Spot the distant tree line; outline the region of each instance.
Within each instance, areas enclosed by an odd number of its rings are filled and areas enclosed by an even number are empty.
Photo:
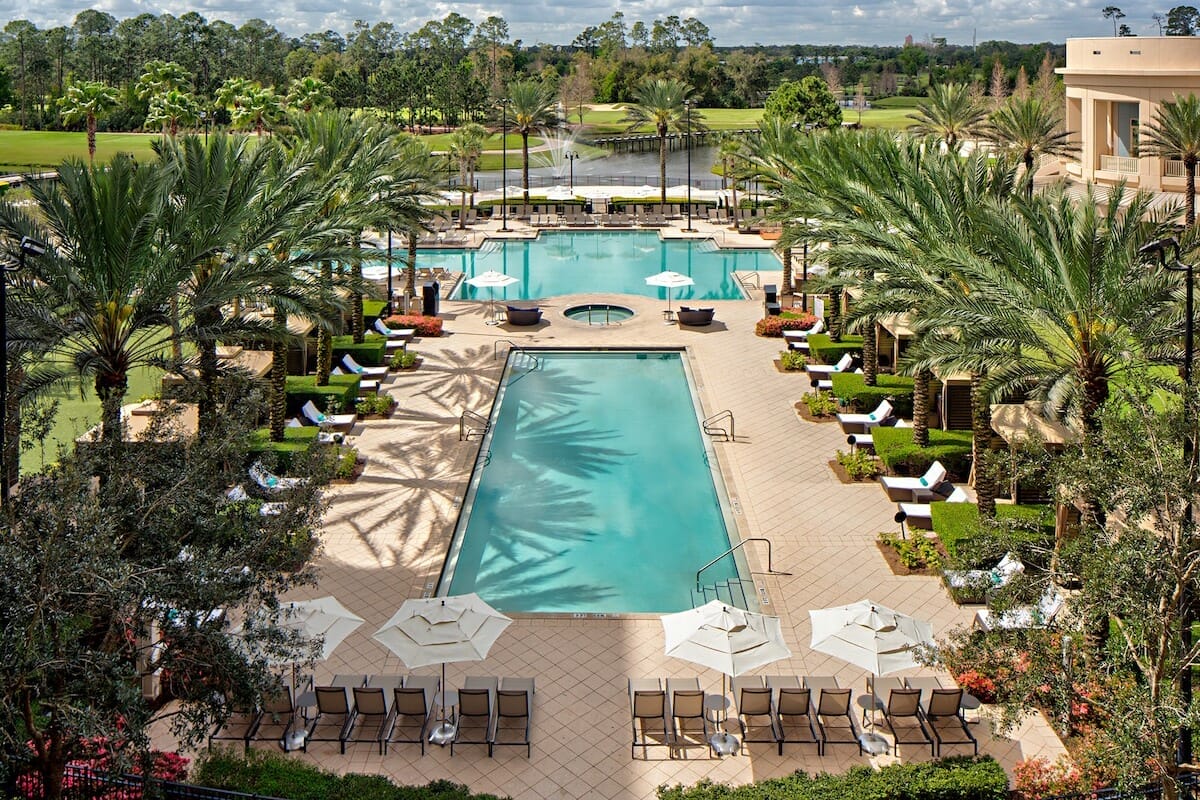
[[[232,110],[218,98],[231,79],[285,96],[299,80],[312,79],[327,87],[329,98],[337,108],[373,107],[389,118],[415,128],[486,121],[512,80],[541,79],[551,86],[568,113],[590,102],[630,102],[647,77],[676,79],[694,88],[694,100],[704,107],[757,107],[780,83],[820,75],[839,99],[925,93],[927,82],[979,82],[999,62],[1013,84],[1021,68],[1033,75],[1048,50],[1057,63],[1064,57],[1062,45],[988,42],[972,47],[937,44],[888,47],[788,45],[718,48],[706,24],[694,18],[628,22],[620,11],[601,24],[585,27],[569,45],[527,44],[511,37],[507,21],[494,15],[477,24],[456,12],[403,33],[390,22],[357,21],[348,33],[329,30],[289,38],[263,19],[252,19],[240,26],[188,12],[179,16],[144,14],[120,20],[91,8],[78,14],[71,25],[42,29],[26,19],[9,21],[0,33],[0,120],[36,129],[85,124],[79,114],[62,119],[59,102],[75,84],[98,83],[112,88],[117,101],[97,123],[101,129],[131,130],[145,126],[154,96],[137,88],[151,62],[176,63],[186,81],[179,87],[218,123],[229,123]]]

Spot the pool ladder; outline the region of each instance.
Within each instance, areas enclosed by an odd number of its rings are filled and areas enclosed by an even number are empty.
[[[538,358],[519,344],[509,339],[499,339],[494,342],[493,349],[493,361],[499,357],[499,347],[502,343],[509,345],[509,350],[514,351],[524,356],[530,363],[529,370],[537,369],[541,366]]]
[[[702,425],[702,429],[706,435],[715,437],[722,436],[727,441],[736,441],[734,416],[731,410],[727,409],[710,416],[703,420]],[[728,421],[728,428],[717,424],[727,419]]]
[[[490,421],[486,418],[469,410],[464,410],[460,416],[459,423],[460,427],[459,434],[459,442],[468,441],[475,436],[482,438],[490,431]]]
[[[771,541],[764,537],[750,537],[740,541],[721,554],[711,560],[695,573],[695,588],[692,592],[693,603],[702,604],[713,599],[717,599],[743,609],[748,609],[748,602],[746,598],[745,583],[753,583],[740,578],[732,578],[707,586],[701,585],[701,576],[703,572],[750,542],[765,542],[767,546],[767,573],[773,575],[789,576],[793,573],[775,570],[773,565]]]

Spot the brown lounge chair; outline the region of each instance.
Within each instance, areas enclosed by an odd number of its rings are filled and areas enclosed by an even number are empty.
[[[738,719],[742,734],[743,749],[747,743],[771,743],[781,748],[780,734],[776,727],[775,707],[772,689],[767,687],[762,677],[756,676],[734,678],[732,690],[737,701]]]
[[[496,701],[496,719],[493,737],[493,746],[526,746],[527,758],[531,757],[531,721],[532,699],[535,691],[533,678],[515,678],[505,677],[501,681]]]
[[[971,733],[962,715],[961,706],[963,692],[962,688],[946,689],[930,689],[927,702],[923,709],[923,715],[935,740],[933,748],[935,757],[940,757],[942,746],[946,744],[972,744],[974,754],[978,755],[978,742]]]
[[[532,308],[522,308],[509,305],[506,308],[506,315],[507,323],[514,326],[531,326],[539,324],[542,316],[542,312],[540,308],[536,307]]]
[[[486,745],[489,759],[493,754],[495,715],[495,699],[498,687],[498,680],[494,677],[468,677],[458,693],[459,699],[458,719],[454,737],[449,746],[453,757],[455,744],[479,744]]]
[[[779,736],[778,754],[783,755],[784,742],[810,743],[817,744],[818,754],[823,752],[820,737],[816,734],[810,688],[801,685],[800,679],[794,676],[768,676],[767,685],[777,694],[776,707],[776,717]]]
[[[660,679],[629,679],[628,688],[632,718],[632,733],[631,758],[636,758],[636,749],[640,746],[643,750],[643,758],[648,758],[648,746],[663,746],[668,748],[670,758],[675,757],[670,724],[668,722],[667,698]]]
[[[682,752],[685,756],[687,747],[702,747],[708,750],[710,734],[708,722],[705,713],[705,694],[700,687],[698,678],[668,678],[667,688],[670,698],[672,735],[674,739],[676,752]]]
[[[440,688],[440,680],[433,676],[407,676],[402,687],[394,687],[390,713],[384,724],[381,738],[385,756],[389,743],[418,743],[421,748],[421,755],[425,754],[425,745],[434,711],[434,698]]]
[[[922,691],[918,688],[906,688],[901,680],[896,678],[874,678],[873,691],[876,708],[882,711],[883,719],[893,737],[893,752],[898,758],[900,744],[917,744],[931,747],[931,757],[934,753],[934,743],[925,727],[921,714],[921,701]]]
[[[678,324],[682,326],[706,326],[712,323],[715,315],[715,309],[711,308],[693,308],[681,306],[676,314]]]
[[[855,744],[862,755],[862,746],[850,706],[852,689],[839,687],[835,678],[829,677],[807,677],[804,682],[810,689],[817,692],[815,704],[817,726],[821,739],[820,752],[823,756],[828,744],[834,743]]]

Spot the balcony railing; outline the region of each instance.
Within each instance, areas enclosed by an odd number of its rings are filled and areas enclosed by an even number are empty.
[[[1178,159],[1170,159],[1163,162],[1163,176],[1171,178],[1186,178],[1186,170],[1183,161]]]
[[[1100,155],[1100,170],[1129,174],[1137,174],[1139,170],[1139,159],[1132,157],[1126,157],[1107,155]]]

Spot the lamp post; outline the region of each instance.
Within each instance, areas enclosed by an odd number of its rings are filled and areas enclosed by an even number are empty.
[[[9,468],[8,449],[8,358],[7,335],[7,292],[8,274],[25,268],[27,256],[39,257],[46,252],[47,246],[43,243],[26,236],[20,240],[18,251],[18,260],[16,265],[5,264],[0,272],[0,502],[4,502],[8,499],[11,486],[11,476]]]
[[[507,223],[507,108],[510,101],[508,98],[503,98],[499,101],[502,109],[502,224],[501,231],[506,232],[509,230]]]
[[[205,147],[207,148],[208,144],[208,140],[210,116],[207,111],[200,111],[200,118],[204,126],[204,137]]]
[[[1166,270],[1186,273],[1184,365],[1183,373],[1185,397],[1185,419],[1190,421],[1194,415],[1186,408],[1191,403],[1192,377],[1192,366],[1194,355],[1194,265],[1181,263],[1179,242],[1174,236],[1151,242],[1139,248],[1139,254],[1145,256],[1156,256]],[[1180,595],[1181,639],[1181,652],[1186,655],[1193,646],[1191,604],[1191,593],[1185,582]],[[1191,727],[1185,724],[1180,728],[1177,758],[1178,764],[1190,764],[1192,760],[1193,744]],[[1193,693],[1191,667],[1180,669],[1179,686],[1181,705],[1185,710],[1190,709]],[[1196,444],[1190,434],[1183,440],[1184,461],[1190,465]],[[1185,520],[1191,520],[1193,510],[1190,495],[1183,512]],[[1173,253],[1173,263],[1168,263],[1167,252],[1169,248]]]
[[[691,111],[695,101],[691,99],[685,99],[684,104],[686,115],[686,154],[687,176],[687,225],[684,232],[695,232],[692,220],[692,152],[691,127]]]
[[[574,176],[574,172],[573,172],[575,160],[579,157],[579,153],[572,151],[566,151],[563,156],[569,160],[569,189],[573,192]]]

